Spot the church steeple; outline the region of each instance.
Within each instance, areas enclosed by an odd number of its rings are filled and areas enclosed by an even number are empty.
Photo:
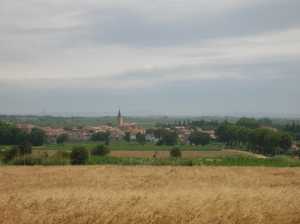
[[[119,108],[117,119],[117,123],[118,127],[122,127],[123,125],[123,118],[120,110]]]

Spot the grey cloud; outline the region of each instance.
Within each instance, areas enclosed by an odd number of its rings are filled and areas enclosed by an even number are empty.
[[[183,18],[178,18],[174,21],[153,21],[134,11],[129,9],[120,10],[114,9],[107,10],[100,9],[90,13],[87,17],[91,32],[95,42],[104,43],[115,43],[128,44],[134,46],[161,46],[181,44],[187,44],[204,41],[213,38],[238,37],[276,31],[282,31],[294,27],[298,27],[300,23],[300,15],[298,10],[300,7],[300,2],[296,0],[289,1],[275,0],[269,0],[243,8],[235,8],[220,14],[191,15]]]
[[[64,47],[91,44],[122,44],[139,47],[144,46],[162,46],[183,44],[187,44],[204,41],[212,38],[237,37],[269,32],[286,30],[290,28],[299,26],[300,22],[300,16],[299,12],[300,4],[299,0],[291,0],[287,1],[279,0],[264,0],[246,6],[229,9],[222,12],[217,12],[201,14],[193,14],[184,16],[179,16],[174,20],[165,20],[161,19],[153,20],[140,12],[136,9],[126,8],[102,8],[100,3],[95,9],[88,5],[80,12],[70,17],[82,22],[76,25],[53,27],[47,25],[33,28],[31,27],[10,27],[4,31],[17,35],[50,35],[46,41],[52,42],[56,40],[59,47]],[[164,13],[172,13],[172,11],[168,12],[167,7]],[[52,13],[47,13],[50,17]]]
[[[222,114],[236,112],[255,112],[284,114],[300,112],[298,101],[300,94],[298,83],[300,82],[299,41],[290,37],[299,37],[300,19],[300,0],[261,0],[225,9],[195,14],[196,10],[189,14],[179,14],[170,19],[165,19],[163,13],[168,14],[168,8],[160,9],[155,18],[143,13],[139,8],[129,4],[129,7],[104,7],[101,1],[95,4],[88,4],[84,1],[63,0],[59,1],[32,1],[2,0],[0,4],[0,113],[35,113],[44,110],[51,112],[97,112],[101,114],[114,110],[120,105],[124,110],[133,114],[137,111],[149,111],[160,114]],[[183,1],[186,7],[197,7],[189,5],[189,1]],[[29,79],[25,79],[27,74],[31,75]],[[4,5],[11,6],[3,10]],[[151,5],[150,0],[144,3]]]
[[[276,79],[285,79],[298,78],[300,82],[299,73],[300,75],[300,65],[297,58],[283,58],[275,57],[273,58],[266,58],[247,63],[231,64],[224,64],[221,62],[210,64],[198,64],[182,65],[166,68],[157,68],[138,70],[120,74],[112,78],[116,80],[143,80],[149,82],[161,83],[176,81],[181,76],[180,80],[212,80],[210,79],[228,80],[237,79],[270,81]]]

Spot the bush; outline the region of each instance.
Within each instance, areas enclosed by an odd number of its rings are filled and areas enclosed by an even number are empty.
[[[19,152],[21,155],[30,154],[32,153],[32,146],[30,142],[26,141],[24,142],[18,146],[19,150]]]
[[[4,150],[3,158],[3,162],[6,163],[7,163],[12,160],[18,155],[19,149],[17,146],[12,146],[11,148],[5,151]]]
[[[181,151],[179,148],[175,147],[171,149],[170,152],[170,157],[179,158],[182,156]]]
[[[89,158],[89,154],[87,149],[83,147],[74,147],[72,150],[70,157],[71,163],[73,165],[79,165],[86,164],[86,162],[87,162]]]
[[[102,145],[98,145],[91,150],[91,154],[95,156],[104,156],[110,153],[110,151],[106,146]]]

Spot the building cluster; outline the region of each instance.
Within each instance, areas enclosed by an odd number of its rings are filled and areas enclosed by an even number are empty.
[[[117,117],[117,125],[114,127],[110,125],[88,126],[84,127],[64,128],[40,127],[36,127],[43,130],[46,134],[48,138],[48,141],[52,143],[56,142],[57,137],[63,134],[67,134],[70,141],[85,141],[90,140],[92,136],[96,133],[109,133],[111,140],[120,140],[124,138],[124,136],[129,134],[131,140],[135,140],[137,134],[145,134],[146,141],[150,142],[155,143],[159,141],[154,135],[153,133],[146,133],[145,129],[139,126],[135,123],[125,122],[123,116],[119,110]],[[178,134],[178,139],[180,143],[185,144],[189,144],[189,137],[194,130],[192,128],[184,126],[177,126],[171,130],[174,131]],[[197,131],[208,134],[211,139],[216,139],[215,130],[204,130],[200,128],[197,128]],[[35,126],[31,124],[19,124],[18,127],[24,130],[29,133]],[[169,127],[165,129],[170,129]]]
[[[195,131],[195,130],[185,126],[177,126],[176,125],[175,130],[178,135],[179,141],[184,144],[189,144],[189,138],[192,132]],[[200,128],[195,129],[199,132],[205,133],[205,134],[209,135],[212,140],[214,140],[216,139],[216,135],[215,130],[204,130]]]
[[[117,127],[106,125],[92,126],[68,128],[41,127],[35,126],[31,124],[18,124],[17,127],[29,133],[30,133],[33,128],[38,128],[43,130],[47,136],[49,142],[55,142],[58,136],[64,134],[68,135],[69,140],[74,141],[83,141],[90,140],[93,134],[101,132],[106,134],[106,132],[110,133],[110,138],[113,140],[118,140],[123,139],[126,133],[129,133],[133,139],[138,133],[145,134],[145,129],[138,126],[137,124],[124,122],[124,118],[122,116],[120,110],[117,118]]]

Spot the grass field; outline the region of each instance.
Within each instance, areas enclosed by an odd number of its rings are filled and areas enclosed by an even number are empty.
[[[219,144],[212,144],[205,146],[188,146],[190,145],[181,146],[182,152],[182,157],[178,159],[174,159],[170,158],[169,151],[173,146],[159,146],[151,144],[141,145],[136,143],[114,142],[108,146],[111,151],[109,155],[103,157],[95,156],[91,156],[86,163],[90,165],[152,165],[157,166],[161,165],[184,166],[254,166],[277,167],[300,167],[300,160],[291,156],[285,156],[267,157],[242,150],[230,149],[223,149],[225,145]],[[7,163],[9,165],[70,165],[70,152],[74,146],[83,146],[89,150],[98,144],[102,144],[98,142],[85,142],[83,143],[71,143],[60,145],[55,144],[51,145],[46,145],[39,147],[33,147],[33,151],[31,155],[21,156],[15,158]],[[0,159],[5,154],[1,153],[0,155]],[[3,161],[2,165],[5,165]]]
[[[154,144],[143,144],[145,145],[138,144],[134,142],[130,143],[124,142],[117,141],[119,142],[113,142],[108,146],[111,150],[122,151],[164,151],[168,150],[173,147],[164,145],[159,146]],[[103,144],[103,142],[84,142],[82,143],[74,143],[58,144],[54,144],[46,145],[38,147],[34,147],[34,149],[47,150],[71,150],[75,146],[83,146],[87,148],[87,149],[91,149],[92,148],[98,144]],[[196,146],[186,145],[178,146],[183,150],[188,150],[207,151],[214,150],[212,151],[222,150],[224,147],[224,145],[219,143],[214,143],[216,144],[211,144],[204,146]]]
[[[225,149],[227,150],[219,150],[215,151],[209,150],[200,151],[202,150],[192,151],[182,151],[182,158],[188,159],[201,158],[208,158],[231,157],[238,157],[236,156],[242,157],[265,158],[264,156],[244,151]],[[112,150],[109,155],[109,156],[121,158],[152,158],[155,154],[157,159],[166,159],[170,157],[169,151],[165,150],[157,151],[141,150],[143,151],[129,150],[128,151],[122,150]],[[54,150],[35,148],[33,151],[33,155],[42,155],[46,153],[51,156],[51,155],[55,155],[58,151]],[[58,150],[61,151],[63,150]]]
[[[247,168],[203,167],[176,167],[120,166],[36,167],[11,167],[0,167],[0,223],[7,224],[22,224],[53,223],[57,224],[82,223],[139,224],[144,223],[155,224],[184,223],[195,224],[218,223],[227,224],[231,223],[254,224],[268,223],[277,224],[293,224],[300,223],[300,168]]]
[[[202,151],[198,150],[200,151],[183,151],[182,154],[182,158],[186,159],[205,158],[211,158],[230,157],[241,156],[248,157],[263,158],[263,156],[244,151],[232,150],[220,150],[214,151],[206,150]],[[154,153],[158,159],[166,159],[170,157],[169,152],[170,151],[111,151],[110,156],[115,157],[121,157],[140,158],[153,158]]]

